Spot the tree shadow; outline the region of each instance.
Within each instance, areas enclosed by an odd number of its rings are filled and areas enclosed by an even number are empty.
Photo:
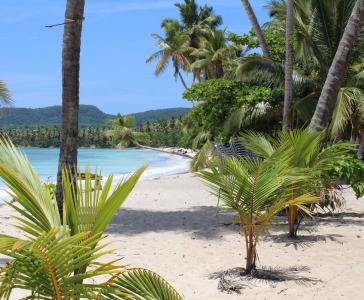
[[[234,292],[240,294],[241,289],[256,287],[259,284],[266,284],[273,285],[279,282],[293,282],[300,286],[309,287],[322,281],[305,275],[303,273],[311,270],[306,266],[292,266],[287,268],[279,267],[271,268],[273,267],[263,267],[255,270],[250,274],[245,274],[245,269],[240,267],[224,271],[215,272],[209,275],[208,279],[219,279],[218,289],[225,292],[232,293]]]
[[[325,243],[329,241],[335,242],[341,244],[343,243],[339,240],[337,238],[343,237],[343,235],[335,234],[319,235],[315,235],[305,236],[301,235],[294,238],[289,238],[287,234],[280,234],[278,235],[271,236],[267,236],[263,239],[266,241],[271,241],[275,243],[280,244],[284,243],[285,248],[286,247],[293,246],[296,250],[299,248],[306,249],[314,246],[315,244],[320,243]]]
[[[154,211],[148,210],[120,209],[110,223],[106,230],[106,233],[122,234],[128,236],[137,235],[141,233],[171,231],[176,232],[190,232],[199,237],[212,238],[220,238],[224,232],[239,232],[239,226],[231,226],[232,214],[228,213],[223,213],[216,215],[216,207],[210,206],[198,206],[188,210],[172,211]]]

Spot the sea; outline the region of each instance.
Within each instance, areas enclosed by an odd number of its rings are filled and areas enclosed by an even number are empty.
[[[126,149],[122,150],[116,149],[83,149],[78,149],[78,163],[82,173],[85,169],[85,165],[89,165],[92,173],[101,171],[104,181],[109,174],[114,174],[114,181],[137,170],[141,166],[146,163],[150,164],[142,176],[141,180],[146,179],[152,179],[162,176],[185,173],[189,171],[189,164],[190,160],[181,156],[171,154],[147,149]],[[58,166],[59,152],[59,148],[19,148],[27,157],[40,178],[42,182],[56,182],[56,177]],[[0,177],[0,205],[4,200],[12,200],[6,192],[7,187]]]

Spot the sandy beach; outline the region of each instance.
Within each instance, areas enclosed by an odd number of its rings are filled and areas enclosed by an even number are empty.
[[[271,281],[257,280],[245,282],[240,295],[235,293],[229,294],[220,292],[217,288],[219,281],[216,277],[223,272],[233,268],[245,266],[245,245],[238,228],[231,225],[232,214],[215,214],[217,201],[194,174],[187,173],[140,181],[132,192],[107,229],[108,241],[113,241],[116,257],[123,258],[122,262],[130,267],[140,267],[153,270],[164,278],[186,299],[320,299],[363,299],[364,269],[364,199],[356,200],[352,191],[348,188],[345,193],[347,202],[347,206],[345,210],[332,216],[320,217],[306,222],[300,229],[298,238],[290,241],[282,231],[272,231],[272,236],[263,236],[258,246],[259,266],[275,268],[284,281]],[[14,222],[10,216],[15,212],[3,205],[0,209],[0,232],[16,236],[18,230],[10,225]],[[18,299],[24,294],[19,290],[11,299]],[[8,259],[0,255],[0,265],[4,265]]]

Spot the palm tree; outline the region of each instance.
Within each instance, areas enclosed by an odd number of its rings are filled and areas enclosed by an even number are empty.
[[[206,3],[203,7],[198,7],[197,3],[193,0],[184,0],[184,3],[176,3],[175,6],[179,9],[181,23],[180,24],[181,28],[181,32],[188,34],[190,40],[188,45],[193,49],[198,49],[200,46],[200,37],[207,37],[209,30],[215,30],[218,26],[222,24],[222,17],[214,13],[213,7],[208,7]],[[198,73],[196,69],[193,73],[193,84],[201,80],[199,72]],[[193,56],[188,56],[191,65],[197,58]],[[167,23],[174,20],[167,19],[162,22]]]
[[[320,97],[310,124],[310,128],[315,132],[321,131],[328,126],[332,118],[338,94],[350,61],[358,37],[364,20],[364,0],[357,0],[349,20],[346,26],[330,68]]]
[[[291,184],[291,189],[286,191],[287,193],[286,198],[292,200],[306,193],[320,195],[321,191],[340,189],[338,180],[327,177],[327,172],[338,166],[342,160],[346,160],[350,158],[349,150],[353,148],[353,143],[339,143],[323,146],[323,140],[325,136],[325,132],[321,132],[313,134],[308,130],[294,130],[289,132],[284,132],[279,135],[277,139],[270,141],[262,135],[252,132],[248,132],[242,135],[241,139],[246,148],[258,155],[263,159],[271,159],[279,153],[285,153],[285,163],[287,168],[291,170],[296,170],[294,174],[305,174],[311,177],[310,179]],[[300,223],[295,224],[298,212],[302,207],[293,204],[286,207],[289,231],[289,237],[295,237]],[[302,212],[302,217],[306,212],[305,208]]]
[[[198,7],[197,3],[193,0],[184,0],[184,3],[176,3],[175,5],[178,9],[180,14],[181,22],[184,31],[188,31],[192,29],[197,25],[201,24],[203,21],[207,22],[208,27],[214,30],[218,26],[222,24],[222,16],[214,14],[213,7],[208,7],[206,3],[203,7]]]
[[[59,163],[57,175],[57,184],[56,197],[60,213],[62,214],[63,205],[62,182],[62,170],[66,167],[70,167],[72,174],[76,175],[77,157],[78,118],[79,108],[79,82],[80,60],[81,35],[82,31],[82,24],[84,13],[85,0],[67,0],[67,5],[65,14],[65,18],[68,22],[64,26],[62,57],[62,110],[61,125],[60,148]]]
[[[119,149],[123,149],[129,146],[131,142],[136,144],[140,147],[139,142],[143,142],[144,143],[149,144],[150,138],[149,134],[144,132],[137,132],[132,129],[134,122],[134,117],[130,115],[124,117],[119,112],[117,115],[117,119],[110,119],[106,122],[113,128],[105,131],[104,134],[109,137],[112,137],[113,142],[118,142],[117,146]]]
[[[266,59],[271,60],[271,58],[266,40],[259,24],[257,20],[256,16],[249,2],[249,0],[241,0],[242,3],[246,12],[251,23],[258,40],[264,56]]]
[[[162,24],[162,28],[165,32],[165,38],[164,38],[157,34],[153,33],[152,36],[158,40],[156,46],[162,49],[154,53],[147,58],[146,63],[150,63],[151,61],[159,59],[156,67],[155,74],[157,77],[165,71],[171,59],[173,65],[175,78],[179,77],[186,90],[188,88],[181,74],[180,70],[188,71],[189,63],[187,56],[190,50],[189,45],[190,40],[188,35],[180,32],[180,26],[177,20],[174,20],[170,22],[165,22]]]
[[[298,183],[302,180],[307,180],[309,176],[294,176],[294,170],[291,169],[292,175],[287,172],[289,166],[285,163],[287,156],[287,151],[277,151],[274,155],[264,160],[249,157],[242,159],[233,158],[231,159],[227,158],[216,168],[212,163],[208,163],[212,171],[201,171],[196,174],[202,178],[204,183],[211,189],[211,193],[218,198],[223,207],[223,211],[235,211],[234,223],[240,222],[240,227],[245,239],[246,251],[245,273],[250,274],[256,267],[257,245],[262,232],[266,229],[268,225],[272,225],[276,222],[274,218],[275,214],[290,205],[297,205],[308,214],[311,212],[303,205],[314,203],[318,201],[318,197],[313,196],[306,194],[294,199],[289,199],[284,191],[289,190],[292,184]]]
[[[43,184],[25,156],[9,141],[0,140],[0,176],[7,184],[18,204],[6,203],[22,215],[17,218],[18,224],[14,225],[22,232],[23,238],[0,233],[0,253],[14,259],[0,270],[0,299],[10,299],[13,288],[19,288],[29,291],[28,299],[161,299],[165,300],[174,299],[181,300],[182,298],[168,283],[155,273],[144,269],[127,269],[114,261],[99,263],[98,258],[110,254],[112,250],[105,250],[106,244],[100,244],[104,238],[103,233],[108,225],[135,185],[147,166],[142,166],[128,178],[123,178],[111,192],[113,175],[109,176],[102,191],[91,189],[91,173],[87,166],[85,174],[86,179],[84,185],[79,181],[75,182],[69,169],[63,169],[63,194],[65,207],[62,219],[49,186]],[[97,283],[99,275],[110,275],[110,279],[102,283]]]
[[[206,80],[214,78],[224,78],[223,62],[229,58],[236,57],[236,53],[239,50],[237,46],[228,44],[227,35],[226,29],[224,30],[208,30],[208,34],[207,37],[200,37],[200,47],[192,52],[191,55],[196,57],[196,61],[193,62],[190,67],[191,70],[203,70],[199,73],[203,73]]]
[[[331,1],[316,1],[294,0],[294,36],[295,64],[299,70],[301,62],[302,73],[298,70],[293,71],[294,96],[295,100],[293,108],[298,117],[309,123],[313,115],[330,65],[332,61],[355,3],[355,0],[336,2],[334,7]],[[361,80],[359,80],[362,68],[360,60],[364,48],[361,39],[353,53],[355,60],[351,64],[351,68],[347,73],[337,99],[333,122],[330,126],[332,130],[331,135],[336,135],[338,127],[343,131],[343,126],[349,118],[346,102],[341,100],[350,99],[355,102],[364,101],[359,90],[353,91],[354,87],[362,89]],[[237,68],[237,74],[240,78],[244,76],[259,83],[267,83],[274,86],[284,86],[284,66],[278,63],[259,58],[248,58]],[[270,23],[276,27],[286,19],[286,1],[280,0],[272,0],[269,5],[270,15],[276,18]],[[346,116],[344,122],[342,116]],[[350,105],[354,107],[358,105]]]

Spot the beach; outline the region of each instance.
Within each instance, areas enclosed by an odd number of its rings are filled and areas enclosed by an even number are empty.
[[[232,213],[222,213],[216,216],[217,199],[209,194],[208,190],[192,172],[149,179],[140,180],[126,201],[108,227],[106,241],[112,241],[115,258],[122,258],[122,263],[132,268],[139,267],[153,270],[170,283],[181,295],[184,299],[232,299],[363,299],[364,245],[364,199],[356,200],[353,192],[349,189],[345,190],[347,205],[343,211],[330,216],[317,217],[304,223],[300,228],[297,239],[289,240],[281,230],[271,230],[271,235],[264,235],[258,246],[258,267],[273,268],[284,281],[254,280],[244,282],[239,294],[218,291],[219,274],[230,269],[245,266],[245,244],[238,227],[231,225]],[[0,232],[11,235],[17,235],[19,230],[10,225],[16,221],[10,217],[16,212],[4,205],[0,210]],[[21,291],[16,291],[10,299],[18,299],[25,294]],[[0,255],[0,266],[10,260]],[[284,218],[279,220],[284,224]]]

